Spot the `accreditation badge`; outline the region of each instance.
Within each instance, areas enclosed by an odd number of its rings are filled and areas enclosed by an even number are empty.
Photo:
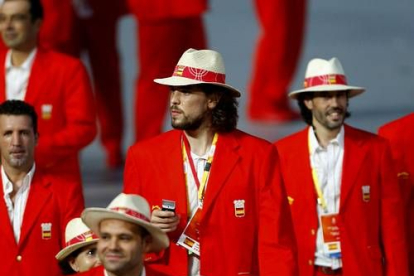
[[[369,185],[366,185],[362,186],[362,198],[363,202],[369,202],[370,200],[370,187]]]
[[[338,224],[338,214],[330,214],[321,216],[321,221],[323,233],[324,247],[324,252],[331,258],[341,258],[340,232]]]
[[[41,231],[42,239],[44,240],[48,240],[52,238],[52,223],[42,223],[41,226]]]
[[[41,107],[41,118],[45,120],[47,120],[51,119],[52,115],[52,111],[53,107],[51,104],[43,104]]]
[[[245,217],[246,212],[245,207],[245,200],[241,200],[241,199],[239,200],[235,200],[233,201],[234,205],[234,211],[235,217]]]
[[[181,234],[177,243],[178,245],[183,247],[187,249],[190,253],[197,254],[195,255],[200,256],[200,243],[199,230],[201,217],[201,213],[202,209],[198,208],[193,216],[188,223],[182,234]]]

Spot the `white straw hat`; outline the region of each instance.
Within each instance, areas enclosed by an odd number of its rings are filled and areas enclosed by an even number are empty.
[[[150,210],[148,202],[142,196],[121,193],[109,204],[107,208],[86,208],[82,213],[82,219],[86,225],[90,227],[90,229],[99,235],[99,225],[102,220],[111,219],[118,219],[136,224],[144,228],[149,232],[153,239],[150,248],[150,252],[158,252],[169,246],[169,240],[167,235],[159,228],[150,224]]]
[[[58,261],[62,261],[71,254],[77,250],[81,248],[85,247],[98,241],[98,236],[94,233],[82,222],[81,218],[75,218],[68,222],[66,227],[65,234],[65,246],[55,257]]]
[[[201,50],[189,49],[184,52],[177,64],[171,77],[159,79],[154,79],[154,82],[164,85],[171,86],[184,86],[202,84],[210,84],[220,86],[225,88],[235,97],[240,97],[240,92],[235,88],[225,83],[225,68],[223,59],[220,53],[212,50]]]
[[[327,60],[316,58],[311,60],[308,64],[305,76],[304,85],[304,89],[296,90],[289,93],[289,97],[295,99],[297,98],[298,94],[306,92],[336,91],[348,90],[350,91],[349,98],[360,94],[364,92],[365,88],[353,86],[348,86],[346,76],[342,66],[339,60],[335,57]]]

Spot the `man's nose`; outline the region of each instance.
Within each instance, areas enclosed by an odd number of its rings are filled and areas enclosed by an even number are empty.
[[[21,135],[20,137],[19,133],[13,133],[12,136],[12,145],[20,145],[21,143]]]

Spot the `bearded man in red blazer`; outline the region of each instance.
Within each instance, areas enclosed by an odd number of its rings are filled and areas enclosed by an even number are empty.
[[[0,183],[2,187],[0,191],[0,247],[3,249],[0,254],[1,261],[0,270],[0,275],[20,276],[41,275],[60,276],[61,272],[55,257],[64,245],[64,231],[67,222],[80,214],[83,208],[83,200],[82,191],[76,190],[74,185],[69,185],[47,174],[43,174],[34,161],[34,150],[38,138],[37,125],[37,116],[33,107],[22,101],[12,100],[0,104],[0,135],[1,171]]]
[[[344,71],[338,59],[333,58],[329,60],[314,59],[309,62],[304,83],[306,88],[289,93],[290,97],[298,100],[302,116],[309,126],[301,131],[281,140],[276,143],[280,158],[283,178],[289,199],[298,247],[300,275],[306,276],[319,275],[343,275],[347,276],[380,275],[395,276],[408,275],[407,256],[403,209],[400,191],[394,173],[390,150],[386,140],[375,135],[343,124],[348,115],[348,99],[364,92],[364,88],[348,85]]]
[[[1,5],[0,18],[0,26],[3,40],[10,50],[0,55],[0,71],[0,102],[9,99],[19,99],[32,104],[39,115],[39,133],[41,133],[36,151],[36,161],[37,165],[64,179],[81,183],[79,163],[79,151],[93,141],[96,134],[96,120],[91,87],[86,70],[80,60],[58,53],[44,50],[37,46],[37,36],[42,19],[42,7],[39,0],[8,0]]]
[[[214,51],[189,49],[181,57],[171,77],[154,80],[158,83],[170,87],[170,106],[173,130],[151,139],[132,146],[127,156],[124,180],[124,192],[143,195],[153,208],[151,222],[168,233],[171,242],[169,247],[162,254],[147,256],[147,264],[154,269],[172,275],[297,275],[296,250],[286,194],[281,179],[276,148],[268,142],[236,129],[237,119],[237,97],[241,96],[239,91],[225,83],[225,74],[224,63],[220,54]]]
[[[379,135],[388,139],[391,145],[392,153],[397,169],[397,175],[400,186],[403,191],[403,196],[405,205],[407,229],[409,262],[410,275],[414,275],[414,113],[412,113],[386,124],[379,129]]]

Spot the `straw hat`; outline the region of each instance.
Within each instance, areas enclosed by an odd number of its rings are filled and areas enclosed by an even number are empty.
[[[289,97],[295,99],[297,98],[298,94],[308,92],[335,91],[350,90],[349,98],[360,94],[364,92],[365,88],[353,86],[348,86],[346,76],[342,66],[339,60],[335,57],[327,60],[316,58],[311,60],[308,64],[305,76],[304,85],[304,89],[296,90],[289,93]]]
[[[235,88],[225,83],[225,78],[226,78],[223,58],[220,53],[212,50],[201,50],[189,49],[184,52],[177,64],[171,77],[159,79],[154,79],[154,82],[164,85],[171,86],[182,86],[202,84],[209,84],[224,87],[235,97],[240,97],[240,92]]]
[[[81,218],[75,218],[68,222],[66,227],[65,234],[65,243],[66,247],[61,250],[55,257],[58,261],[62,261],[71,254],[80,248],[85,247],[98,241],[98,236],[94,233],[82,222]]]
[[[150,248],[150,252],[157,252],[169,246],[169,240],[166,234],[159,228],[150,224],[150,209],[147,201],[142,196],[121,193],[109,204],[107,208],[86,208],[83,212],[81,217],[85,224],[96,233],[100,233],[98,232],[100,222],[107,219],[115,219],[130,222],[145,228],[149,232],[153,239]]]

